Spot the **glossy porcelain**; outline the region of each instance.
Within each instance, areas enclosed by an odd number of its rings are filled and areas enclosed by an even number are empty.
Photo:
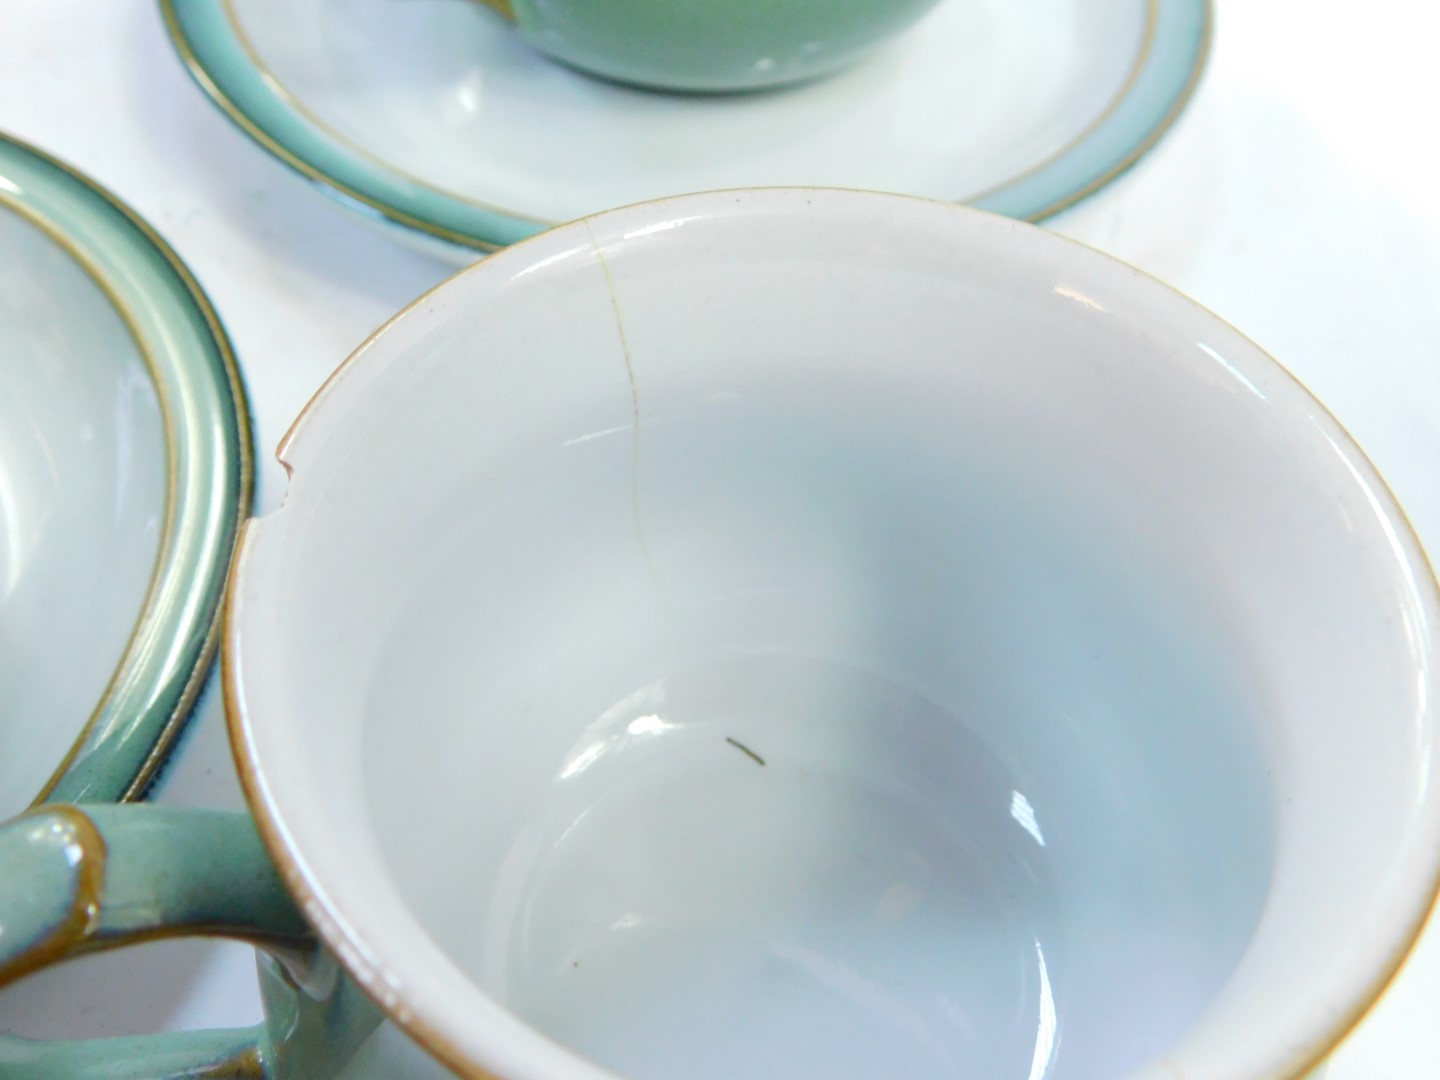
[[[236,123],[262,146],[350,206],[464,257],[533,235],[551,223],[676,192],[773,184],[816,184],[902,192],[959,201],[1019,218],[1042,219],[1103,186],[1139,158],[1171,124],[1193,90],[1206,57],[1210,18],[1207,0],[1062,0],[1037,6],[1001,0],[944,0],[916,26],[838,75],[784,91],[724,97],[660,94],[607,84],[550,62],[480,3],[394,3],[389,0],[160,0],[172,38],[197,82]],[[614,6],[574,2],[544,10],[610,10]]]
[[[248,420],[233,356],[211,308],[184,266],[152,231],[106,193],[44,154],[0,135],[0,820],[22,810],[39,796],[95,801],[134,797],[144,790],[184,722],[213,656],[220,595],[239,521],[248,510],[252,480]]]
[[[936,0],[849,0],[840,4],[817,4],[810,0],[611,0],[601,6],[587,0],[483,0],[512,18],[527,43],[562,63],[613,80],[661,89],[708,92],[769,88],[814,78],[854,62],[877,44],[911,25],[936,4]]]
[[[1169,1079],[1300,1077],[1326,1055],[1399,964],[1436,892],[1440,796],[1427,780],[1436,763],[1435,582],[1401,513],[1367,461],[1333,419],[1271,359],[1214,317],[1141,273],[1036,229],[944,205],[889,196],[794,190],[698,195],[599,215],[482,262],[416,303],[355,354],[316,398],[280,450],[292,480],[282,509],[248,527],[231,587],[225,661],[232,734],[262,835],[309,919],[358,983],[431,1052],[462,1075],[522,1078],[857,1075]]]

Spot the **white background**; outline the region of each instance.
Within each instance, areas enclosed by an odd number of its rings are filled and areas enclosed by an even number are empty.
[[[1250,335],[1300,377],[1339,417],[1384,473],[1430,551],[1440,556],[1440,199],[1437,194],[1440,69],[1435,52],[1440,15],[1418,0],[1220,0],[1214,54],[1197,97],[1170,137],[1125,178],[1047,225],[1128,260],[1189,294]],[[334,366],[389,315],[452,269],[393,240],[314,191],[238,133],[189,82],[168,44],[154,0],[0,0],[0,128],[41,145],[102,182],[151,221],[192,267],[221,313],[241,358],[255,416],[260,466],[259,510],[277,505],[284,477],[269,455],[291,419]],[[159,945],[67,965],[0,994],[0,1028],[33,1035],[110,1034],[248,1022],[259,1016],[250,953],[243,947],[194,942]],[[1440,930],[1429,931],[1386,997],[1336,1055],[1329,1080],[1419,1080],[1440,1074]],[[240,807],[216,697],[208,697],[161,794],[167,802]],[[356,1078],[432,1071],[391,1034],[350,1073]]]

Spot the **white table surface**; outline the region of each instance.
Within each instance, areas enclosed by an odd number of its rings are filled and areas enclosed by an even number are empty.
[[[1430,551],[1440,556],[1440,199],[1436,193],[1440,66],[1434,55],[1440,12],[1415,0],[1220,0],[1211,67],[1190,110],[1155,152],[1118,183],[1047,224],[1167,280],[1246,332],[1300,377],[1339,417],[1384,473]],[[453,269],[361,223],[251,144],[191,85],[167,42],[154,0],[0,0],[0,128],[36,143],[92,175],[130,203],[169,239],[206,287],[237,346],[249,388],[260,455],[258,509],[277,505],[284,477],[269,454],[291,419],[337,363],[390,314]],[[181,941],[75,962],[0,993],[0,1029],[38,1036],[111,1034],[252,1022],[259,1012],[248,948]],[[1329,1080],[1420,1080],[1440,1073],[1440,932],[1432,927],[1382,1001],[1335,1056]],[[240,807],[217,699],[209,696],[159,797],[177,804]],[[438,1071],[390,1031],[367,1047],[350,1078],[434,1074]]]

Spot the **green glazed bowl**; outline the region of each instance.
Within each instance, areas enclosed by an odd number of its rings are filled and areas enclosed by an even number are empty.
[[[566,65],[612,80],[660,89],[700,92],[754,90],[803,81],[832,72],[857,59],[875,45],[907,28],[933,7],[939,0],[602,0],[482,0],[513,20],[526,42]]]

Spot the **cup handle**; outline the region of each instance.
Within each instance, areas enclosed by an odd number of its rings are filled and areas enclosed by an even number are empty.
[[[0,1074],[10,1080],[167,1080],[244,1077],[284,1080],[334,1075],[379,1021],[379,1013],[338,970],[287,893],[247,815],[151,805],[46,805],[0,825],[0,987],[63,959],[160,938],[219,935],[261,947],[260,974],[266,1020],[255,1028],[221,1032],[197,1032],[66,1042],[0,1037]]]

